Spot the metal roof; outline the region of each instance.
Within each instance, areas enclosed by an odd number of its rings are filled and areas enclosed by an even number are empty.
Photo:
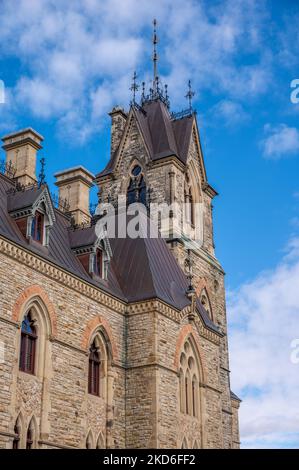
[[[187,156],[194,119],[193,115],[187,116],[181,119],[173,120],[166,106],[161,100],[147,102],[143,107],[143,111],[137,107],[132,108],[138,124],[149,152],[150,158],[154,161],[170,156],[174,155],[184,164],[186,164]],[[104,170],[97,175],[97,177],[106,176],[113,172],[117,161],[118,152],[116,151],[112,156]]]
[[[153,238],[149,237],[152,222],[145,214],[141,214],[139,222],[141,228],[142,236],[134,239],[129,237],[124,238],[110,237],[109,239],[112,252],[112,257],[109,264],[107,280],[95,280],[90,277],[71,248],[93,244],[96,240],[95,225],[89,227],[72,230],[70,224],[70,220],[58,210],[54,209],[56,219],[50,231],[48,249],[37,244],[31,244],[22,234],[13,218],[9,215],[8,208],[9,190],[13,189],[13,183],[6,177],[0,174],[0,234],[5,237],[75,275],[83,280],[100,288],[125,302],[134,302],[157,298],[180,310],[191,303],[186,294],[188,286],[187,278],[169,249],[165,240],[160,237]],[[34,203],[40,193],[40,187],[18,192],[18,205],[23,205],[19,199],[24,199],[23,204]],[[205,310],[198,300],[197,309],[205,325],[219,334],[219,328],[213,324]]]

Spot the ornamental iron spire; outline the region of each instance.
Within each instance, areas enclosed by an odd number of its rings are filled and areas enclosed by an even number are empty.
[[[195,290],[192,282],[193,280],[193,264],[194,264],[191,257],[191,251],[189,248],[187,251],[187,256],[185,260],[186,272],[187,277],[189,286],[188,284],[187,294],[189,294],[195,292]]]
[[[191,85],[191,81],[189,78],[188,85],[188,91],[186,95],[185,96],[186,100],[187,98],[189,103],[189,107],[190,113],[192,110],[192,98],[194,97],[195,93],[192,89]]]
[[[132,78],[132,84],[130,88],[130,91],[131,89],[133,95],[132,104],[135,104],[136,102],[136,92],[138,91],[139,87],[139,86],[136,81],[137,80],[137,76],[136,71],[135,71]]]
[[[153,33],[153,96],[157,96],[156,95],[158,91],[157,86],[158,82],[157,63],[158,59],[157,48],[158,40],[156,26],[157,28],[157,21],[155,18],[153,21],[154,30]]]
[[[43,156],[40,160],[40,164],[41,166],[39,176],[39,181],[38,183],[39,187],[45,184],[45,159]]]
[[[142,85],[142,89],[141,100],[141,104],[143,104],[146,98],[145,93],[145,83],[143,80]]]

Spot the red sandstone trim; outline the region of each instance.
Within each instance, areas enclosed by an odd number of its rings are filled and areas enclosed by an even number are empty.
[[[92,335],[95,330],[99,328],[104,330],[108,337],[110,342],[112,351],[113,359],[118,359],[118,351],[113,336],[111,328],[109,324],[106,319],[99,315],[89,321],[84,332],[81,344],[82,349],[87,350]]]
[[[12,312],[12,321],[16,322],[21,321],[21,317],[24,313],[24,306],[31,298],[38,297],[42,300],[47,310],[50,319],[51,327],[51,332],[54,337],[57,333],[57,318],[55,310],[45,291],[38,285],[32,285],[24,290],[19,296],[16,301],[13,307]]]

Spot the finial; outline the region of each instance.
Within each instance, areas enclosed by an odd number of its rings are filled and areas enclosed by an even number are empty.
[[[170,105],[168,91],[168,85],[166,84],[164,85],[165,93],[165,101],[168,108],[169,108]]]
[[[158,40],[156,28],[157,26],[157,21],[155,18],[153,21],[154,30],[153,31],[153,92],[154,96],[155,96],[158,90],[157,89],[157,77],[158,79],[157,72],[157,60],[158,62],[157,48]]]
[[[185,260],[185,264],[187,273],[187,277],[189,284],[187,291],[187,295],[188,294],[195,292],[195,290],[192,282],[193,278],[193,262],[191,256],[191,251],[189,248],[187,251],[187,256]]]
[[[38,185],[39,187],[44,184],[45,184],[45,159],[43,156],[40,160],[40,164],[41,166],[39,176],[39,180]]]
[[[188,91],[186,95],[185,94],[185,98],[187,98],[189,103],[189,110],[192,111],[192,98],[194,97],[195,93],[192,89],[191,85],[191,81],[189,78],[188,85]]]
[[[132,78],[133,81],[131,86],[130,89],[132,91],[133,95],[132,104],[135,104],[136,102],[136,92],[138,91],[139,87],[137,83],[136,84],[137,76],[136,71],[135,71]]]

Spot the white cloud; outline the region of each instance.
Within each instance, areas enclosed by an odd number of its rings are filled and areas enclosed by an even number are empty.
[[[299,448],[299,407],[298,400],[299,378],[299,363],[295,364],[291,361],[292,348],[291,344],[294,339],[299,339],[299,298],[298,294],[299,276],[299,238],[294,237],[289,243],[286,254],[279,265],[271,270],[260,273],[254,280],[243,285],[238,289],[229,293],[228,302],[230,341],[230,356],[232,375],[232,388],[243,400],[240,410],[240,419],[241,439],[243,447],[282,447],[289,446]]]
[[[4,57],[17,57],[22,67],[22,75],[16,85],[15,95],[16,107],[22,105],[22,113],[27,112],[44,119],[55,119],[58,126],[77,137],[81,114],[81,125],[90,129],[86,136],[98,129],[98,123],[109,110],[109,106],[117,99],[119,105],[128,105],[128,85],[133,71],[136,67],[146,76],[151,67],[151,21],[154,16],[158,17],[160,42],[159,47],[160,62],[167,71],[166,76],[173,106],[181,108],[188,78],[193,78],[193,84],[199,95],[201,90],[208,89],[217,95],[225,92],[228,100],[245,100],[265,92],[271,76],[272,58],[262,36],[266,25],[267,11],[263,2],[256,0],[230,0],[211,6],[210,2],[190,0],[165,0],[161,2],[149,2],[145,0],[127,0],[120,2],[116,0],[59,1],[49,0],[19,0],[17,9],[12,0],[1,0],[1,18],[0,39]],[[250,54],[252,65],[240,65],[239,54]]]
[[[261,143],[262,148],[264,157],[270,159],[278,159],[299,153],[299,132],[297,128],[293,127],[289,127],[285,124],[281,124],[276,127],[272,127],[271,125],[267,124],[264,129],[266,136]]]
[[[209,114],[212,117],[211,122],[216,123],[220,121],[224,121],[227,126],[236,126],[245,122],[249,119],[249,115],[246,112],[241,104],[237,102],[231,100],[225,99],[227,100],[222,100],[212,107]]]

